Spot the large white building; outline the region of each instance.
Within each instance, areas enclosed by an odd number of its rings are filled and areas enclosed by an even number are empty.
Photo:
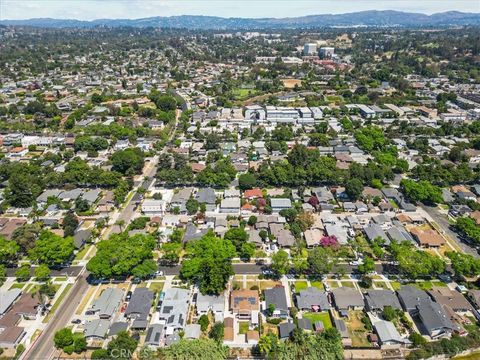
[[[304,55],[316,55],[317,53],[317,44],[315,43],[307,43],[304,45],[304,49],[303,51]]]
[[[334,47],[321,47],[320,50],[320,57],[324,59],[328,58],[332,58],[335,54],[335,52]]]

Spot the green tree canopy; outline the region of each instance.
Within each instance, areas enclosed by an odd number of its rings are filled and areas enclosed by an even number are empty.
[[[34,248],[30,250],[29,255],[31,259],[41,264],[45,264],[50,267],[62,264],[71,258],[73,254],[74,248],[73,238],[71,237],[62,238],[61,236],[55,234],[47,230],[43,230],[40,235],[39,238],[36,242]]]
[[[181,271],[182,278],[199,284],[200,290],[203,294],[218,294],[223,291],[229,278],[233,273],[231,259],[236,256],[235,246],[228,240],[218,238],[209,233],[200,240],[187,244],[187,259],[183,261]]]

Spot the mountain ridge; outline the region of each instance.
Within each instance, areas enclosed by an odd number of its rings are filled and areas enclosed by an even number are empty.
[[[181,28],[205,30],[232,30],[265,29],[309,28],[330,27],[353,27],[357,26],[380,27],[427,27],[466,26],[471,25],[480,27],[480,13],[467,13],[455,11],[450,11],[428,15],[420,13],[406,12],[391,10],[380,11],[374,10],[339,14],[331,14],[309,15],[297,17],[275,18],[254,18],[224,17],[200,15],[160,16],[134,19],[111,19],[81,20],[70,19],[36,18],[21,20],[0,20],[0,25],[25,26],[55,28],[82,28],[107,27],[136,27]]]

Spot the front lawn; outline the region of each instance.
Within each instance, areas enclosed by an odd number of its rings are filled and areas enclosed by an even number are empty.
[[[311,286],[323,291],[324,290],[324,286],[322,282],[320,281],[311,281]]]
[[[296,281],[295,284],[295,292],[298,293],[303,290],[307,289],[308,287],[308,283],[305,281]]]
[[[249,322],[239,322],[239,334],[246,334],[249,330]]]
[[[310,319],[312,323],[312,325],[317,321],[321,321],[323,324],[325,329],[328,329],[332,327],[332,323],[331,321],[330,314],[327,312],[321,312],[317,313],[309,312],[310,313],[305,313],[303,314],[303,318]]]

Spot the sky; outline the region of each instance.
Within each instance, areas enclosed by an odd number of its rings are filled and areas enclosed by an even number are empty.
[[[429,14],[454,10],[459,11],[480,13],[480,0],[314,0],[169,0],[0,0],[0,20],[11,19],[48,18],[89,20],[107,18],[141,18],[155,16],[190,15],[205,15],[227,17],[246,17],[250,18],[273,17],[290,17],[331,13],[344,13],[368,10],[396,10]]]

